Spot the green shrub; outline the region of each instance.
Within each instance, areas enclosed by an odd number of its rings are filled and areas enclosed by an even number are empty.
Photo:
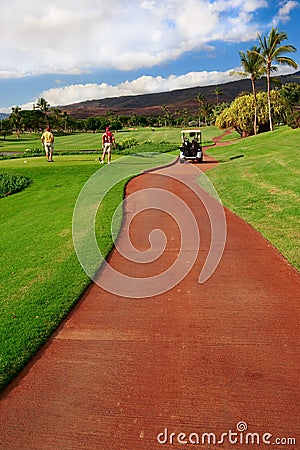
[[[31,182],[31,180],[27,177],[20,175],[14,174],[7,172],[3,172],[5,173],[0,173],[0,198],[2,198],[20,191],[27,187]]]
[[[291,113],[287,116],[287,125],[293,129],[300,128],[300,111],[295,111]]]
[[[117,153],[120,151],[137,146],[138,145],[138,141],[134,138],[132,137],[128,137],[121,141],[116,144],[116,147]]]
[[[24,153],[27,157],[27,155],[30,156],[37,156],[35,155],[40,156],[43,152],[44,151],[40,148],[36,148],[32,149],[26,149]]]

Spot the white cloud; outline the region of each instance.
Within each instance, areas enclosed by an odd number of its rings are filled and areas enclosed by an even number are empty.
[[[187,51],[206,49],[212,40],[243,41],[255,36],[256,31],[252,14],[255,10],[266,6],[266,0],[184,0],[166,0],[162,2],[158,0],[111,0],[107,2],[91,0],[52,0],[46,4],[38,0],[11,0],[0,5],[0,27],[1,31],[0,48],[0,78],[17,77],[50,73],[81,73],[89,71],[93,68],[109,68],[127,70],[150,67],[177,58]]]
[[[300,6],[299,2],[297,1],[290,0],[286,2],[285,2],[280,8],[277,15],[276,16],[273,20],[273,23],[275,27],[280,22],[284,24],[287,23],[290,19],[290,15],[293,9]]]

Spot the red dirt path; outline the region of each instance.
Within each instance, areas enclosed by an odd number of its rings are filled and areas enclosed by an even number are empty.
[[[130,299],[111,294],[93,283],[65,322],[28,366],[0,396],[0,449],[19,449],[154,450],[160,448],[197,448],[197,445],[170,444],[160,445],[156,436],[167,428],[174,443],[180,432],[187,434],[178,438],[184,441],[192,433],[215,433],[218,441],[222,433],[237,432],[237,422],[245,421],[249,433],[272,433],[271,444],[278,438],[296,438],[297,444],[284,447],[291,449],[300,448],[300,363],[299,350],[300,334],[299,275],[268,242],[250,226],[227,210],[227,240],[224,254],[218,268],[206,283],[200,285],[197,280],[210,244],[210,224],[202,203],[177,182],[161,174],[191,173],[193,164],[177,164],[157,173],[147,173],[132,180],[127,186],[127,195],[150,186],[170,190],[183,198],[193,209],[201,230],[201,245],[197,260],[187,277],[179,284],[165,293],[148,299]],[[161,212],[150,210],[132,223],[135,244],[140,248],[145,248],[145,237],[159,222],[171,241],[161,259],[163,264],[173,260],[178,252],[178,230],[170,218]],[[203,445],[198,448],[230,449],[262,448],[266,445],[237,444],[234,439],[245,437],[247,432],[225,437],[225,443]],[[129,263],[126,269],[130,275],[146,274],[148,270],[161,270],[157,261],[154,269]],[[113,251],[110,260],[114,267],[124,270],[124,262],[117,252]],[[200,170],[206,170],[214,164],[204,163]],[[283,447],[273,444],[274,449]],[[195,434],[190,439],[195,443]]]

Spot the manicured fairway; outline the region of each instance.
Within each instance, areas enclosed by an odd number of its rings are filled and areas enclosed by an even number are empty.
[[[300,160],[299,156],[300,140],[300,129],[293,130],[287,127],[282,127],[272,132],[240,140],[231,146],[211,148],[207,153],[217,158],[221,163],[212,171],[206,172],[217,190],[225,206],[235,212],[251,224],[267,238],[295,267],[300,268],[299,251],[300,187],[299,183],[300,175]]]
[[[115,133],[116,141],[120,142],[128,138],[135,138],[139,143],[150,142],[157,143],[164,142],[180,144],[181,134],[181,128],[158,128],[154,129],[148,128],[138,128],[136,129],[126,129]],[[75,133],[62,136],[55,136],[55,150],[61,152],[89,150],[96,150],[100,151],[101,143],[101,133]],[[23,152],[27,149],[41,149],[41,145],[40,134],[33,134],[25,133],[18,139],[15,135],[7,136],[5,141],[0,139],[0,152]],[[207,143],[211,142],[212,137],[223,133],[219,128],[213,126],[211,127],[203,127],[203,140]]]
[[[48,334],[56,327],[58,320],[62,318],[76,300],[80,291],[87,285],[88,281],[77,262],[76,256],[72,250],[71,220],[75,200],[83,184],[98,167],[92,157],[79,158],[69,163],[68,158],[59,157],[54,164],[48,164],[41,158],[1,161],[1,169],[23,174],[33,179],[31,186],[20,193],[1,199],[1,221],[0,226],[1,240],[0,244],[1,274],[0,308],[1,312],[0,329],[1,352],[0,357],[0,385],[8,380],[9,376],[14,374],[34,352]]]

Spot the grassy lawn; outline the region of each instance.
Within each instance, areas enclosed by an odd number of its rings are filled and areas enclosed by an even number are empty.
[[[222,138],[222,142],[233,141],[235,141],[241,139],[240,134],[236,131],[233,129],[232,129],[230,134],[227,135]]]
[[[135,138],[139,143],[150,142],[156,143],[165,142],[180,145],[180,128],[157,128],[153,132],[151,128],[137,128],[139,129],[123,130],[115,133],[116,141],[119,142],[127,138]],[[98,150],[100,153],[101,141],[101,133],[75,133],[62,136],[55,137],[55,148],[56,152],[62,152],[88,150]],[[28,133],[23,133],[19,140],[15,135],[7,136],[6,140],[0,139],[0,152],[23,152],[27,149],[42,149],[41,145],[40,134]],[[203,141],[209,145],[213,137],[223,133],[219,128],[213,126],[202,128],[203,132]]]
[[[139,142],[145,142],[149,141],[154,142],[167,142],[174,143],[180,145],[181,141],[181,128],[156,128],[152,131],[154,129],[148,128],[141,128],[134,130],[126,130],[116,133],[116,139],[123,140],[124,138],[133,137]],[[212,138],[219,135],[223,133],[218,127],[213,126],[207,127],[201,127],[202,133],[202,138],[203,142],[208,144],[212,142]]]
[[[72,248],[72,237],[71,233],[72,213],[75,200],[83,184],[97,168],[91,157],[82,158],[69,164],[66,158],[51,165],[46,163],[43,158],[33,158],[25,165],[23,159],[2,161],[0,165],[1,170],[24,174],[33,180],[31,186],[17,194],[1,199],[1,221],[0,225],[1,241],[0,245],[1,273],[0,308],[1,313],[0,330],[0,386],[4,385],[24,364],[35,352],[76,300],[80,292],[88,283],[87,277],[78,264]]]
[[[74,207],[79,193],[88,179],[99,170],[99,188],[108,181],[107,176],[108,166],[101,166],[95,155],[56,156],[54,164],[47,163],[44,157],[6,160],[0,161],[0,172],[10,172],[28,177],[33,181],[26,189],[16,194],[0,199],[1,218],[0,227],[0,252],[1,270],[0,293],[0,388],[4,386],[24,365],[53,331],[78,299],[90,280],[81,267],[75,254],[72,237],[72,220]],[[117,183],[105,197],[97,215],[96,231],[102,254],[107,256],[112,246],[112,240],[110,230],[111,219],[115,207],[122,201],[126,175],[125,171],[123,180]],[[164,155],[150,158],[139,158],[135,173],[139,173],[141,170],[162,164],[165,157],[169,161],[175,158]],[[114,164],[124,159],[114,156],[113,164],[109,167],[114,174]],[[101,175],[103,169],[105,174],[101,182]]]
[[[282,127],[271,133],[266,133],[240,140],[231,146],[210,148],[207,153],[219,160],[220,164],[214,169],[206,173],[214,185],[222,200],[223,204],[251,224],[277,248],[291,264],[300,270],[299,249],[300,186],[299,188],[300,166],[299,150],[300,146],[300,129],[293,130],[287,127]]]

